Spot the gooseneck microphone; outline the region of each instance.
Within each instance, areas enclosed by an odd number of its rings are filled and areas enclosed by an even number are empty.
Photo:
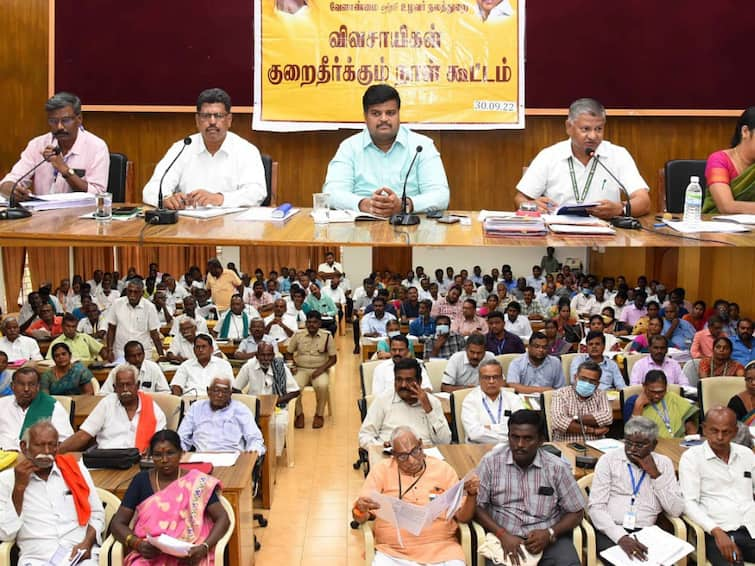
[[[575,467],[583,469],[594,469],[597,462],[597,457],[587,455],[587,442],[585,429],[581,413],[578,413],[578,421],[580,426],[582,441],[584,448],[581,452],[581,455],[575,457]]]
[[[399,225],[406,226],[419,224],[420,221],[418,216],[413,214],[408,214],[407,198],[406,191],[409,175],[419,155],[424,148],[419,144],[416,148],[415,153],[408,169],[403,185],[401,201],[401,212],[392,216],[391,217],[389,222],[393,225]]]
[[[585,152],[588,157],[596,159],[598,164],[602,167],[617,184],[621,192],[624,196],[626,200],[625,215],[615,217],[611,219],[611,224],[616,227],[632,229],[641,229],[640,223],[632,217],[631,208],[630,196],[625,186],[611,170],[600,160],[600,156],[596,154],[595,149],[586,147]]]
[[[10,220],[30,217],[32,215],[31,211],[17,205],[15,201],[15,191],[17,187],[22,180],[30,175],[39,167],[48,161],[47,157],[38,163],[14,182],[9,193],[8,200],[8,206],[6,210],[0,211],[0,220]],[[58,145],[53,148],[53,155],[60,155],[62,151]]]
[[[157,209],[151,210],[145,212],[145,222],[151,224],[160,225],[173,224],[177,223],[178,214],[176,210],[165,209],[163,206],[163,189],[162,191],[163,182],[168,172],[179,158],[188,145],[192,144],[192,139],[186,136],[183,140],[183,145],[178,153],[165,170],[160,180],[158,194]]]

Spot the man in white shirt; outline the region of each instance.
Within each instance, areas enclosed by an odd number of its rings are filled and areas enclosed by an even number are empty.
[[[260,153],[256,147],[241,137],[229,131],[232,123],[231,100],[228,94],[221,89],[213,88],[201,92],[197,101],[196,126],[200,132],[174,144],[155,168],[154,174],[143,190],[143,202],[157,207],[159,187],[162,179],[163,203],[166,208],[179,209],[190,207],[221,206],[225,207],[258,206],[265,200],[267,193],[265,175]],[[166,174],[168,167],[178,156],[177,160]]]
[[[191,391],[197,394],[202,394],[210,384],[213,378],[220,377],[226,377],[233,381],[233,371],[229,362],[213,355],[213,341],[210,336],[203,334],[198,334],[194,342],[194,353],[197,358],[184,361],[178,368],[174,377],[170,384],[173,394],[181,396]]]
[[[272,345],[276,354],[278,353],[277,343],[275,339],[265,334],[265,326],[264,321],[260,318],[256,318],[251,321],[250,326],[250,332],[248,337],[242,340],[233,356],[235,359],[246,360],[255,357],[259,345],[263,343],[268,343]]]
[[[465,398],[462,404],[461,418],[464,428],[466,439],[459,438],[459,442],[465,442],[495,444],[503,443],[508,444],[508,418],[514,412],[525,407],[519,396],[512,392],[502,390],[506,387],[501,364],[495,359],[481,361],[478,368],[479,378],[479,386],[473,389]]]
[[[0,351],[7,353],[9,364],[20,360],[31,360],[38,361],[43,359],[37,341],[30,337],[21,335],[18,320],[14,317],[7,317],[2,322],[2,327],[3,335],[0,339]]]
[[[732,563],[755,562],[755,503],[752,496],[755,489],[755,457],[752,450],[731,442],[737,433],[737,421],[735,413],[730,409],[718,406],[706,412],[703,430],[706,440],[702,445],[690,447],[682,456],[679,465],[679,479],[685,502],[685,514],[705,530],[706,558],[715,566],[724,566]]]
[[[511,301],[506,308],[505,324],[504,325],[505,330],[517,336],[524,341],[529,338],[532,333],[532,327],[527,317],[521,315],[521,305],[516,301]]]
[[[196,359],[194,348],[195,341],[197,336],[204,333],[199,333],[193,319],[186,318],[179,325],[179,334],[173,337],[169,348],[166,354],[167,360],[174,363],[180,363],[190,359]],[[224,357],[213,337],[212,342],[212,350],[213,356]],[[206,334],[208,336],[213,336]]]
[[[536,156],[517,185],[516,205],[532,201],[542,213],[548,213],[563,205],[596,204],[588,209],[591,215],[606,219],[623,215],[642,216],[650,210],[650,202],[648,185],[641,176],[632,157],[626,149],[603,140],[603,132],[606,120],[605,108],[597,100],[582,98],[571,104],[566,122],[566,131],[569,139],[544,149]],[[629,194],[629,208],[622,204],[622,190],[609,172],[617,177]]]
[[[120,297],[120,293],[112,287],[113,283],[112,279],[112,275],[108,273],[104,275],[100,286],[96,291],[92,291],[92,297],[101,311],[106,312],[114,303]]]
[[[23,455],[13,468],[0,472],[0,540],[15,540],[20,552],[18,565],[47,565],[61,546],[66,558],[79,551],[83,552],[80,564],[84,566],[96,566],[98,562],[98,541],[102,540],[105,517],[103,506],[91,477],[82,460],[78,462],[70,456],[58,454],[59,433],[50,422],[42,421],[31,426],[25,433],[20,445]],[[84,502],[84,498],[88,499],[88,509]]]
[[[325,253],[325,261],[318,266],[318,276],[322,279],[330,279],[335,275],[339,275],[343,273],[343,268],[341,264],[335,261],[335,256],[333,252],[329,251]]]
[[[288,403],[300,395],[299,386],[282,358],[276,356],[272,344],[262,343],[258,346],[256,357],[249,360],[244,364],[237,375],[234,387],[247,394],[256,396],[273,394],[277,395],[277,407],[274,417],[274,422],[276,437],[276,456],[281,456],[285,443],[285,437],[288,426]]]
[[[372,386],[372,395],[376,396],[388,391],[393,391],[395,382],[394,369],[395,363],[402,359],[411,358],[411,354],[407,337],[400,334],[389,338],[389,345],[391,358],[383,361],[375,366],[373,373]],[[419,361],[421,369],[421,388],[427,391],[432,391],[432,384],[426,369],[423,364]]]
[[[385,445],[390,439],[392,431],[398,426],[411,426],[424,444],[447,444],[451,442],[451,433],[439,400],[422,389],[421,384],[421,371],[418,361],[407,357],[394,364],[394,390],[386,392],[374,399],[361,426],[358,437],[360,447],[365,449],[374,444]]]
[[[443,374],[441,389],[444,392],[451,393],[455,390],[479,386],[479,377],[478,370],[481,362],[494,359],[494,355],[486,350],[486,337],[482,334],[473,334],[467,338],[466,346],[464,351],[454,353],[449,359]]]
[[[215,327],[214,330],[219,340],[229,340],[237,342],[241,341],[249,335],[249,326],[252,319],[261,318],[256,308],[249,305],[245,305],[240,295],[234,295],[230,300],[229,309],[221,314]]]
[[[49,419],[59,432],[62,441],[74,433],[70,423],[70,416],[60,403],[45,393],[40,392],[40,375],[34,367],[22,367],[14,373],[11,379],[11,388],[14,394],[0,398],[0,450],[18,450],[21,433],[36,421]]]
[[[107,331],[107,322],[106,317],[102,316],[98,306],[88,297],[88,302],[80,308],[86,316],[79,321],[77,327],[77,331],[88,334],[100,340],[105,338]]]
[[[202,333],[209,334],[209,332],[206,320],[199,312],[197,308],[196,300],[193,296],[189,295],[183,298],[183,313],[174,317],[171,329],[169,333],[172,337],[180,334],[179,327],[180,322],[186,319],[190,319],[194,321],[198,333]]]
[[[122,364],[115,368],[115,392],[104,397],[92,411],[82,424],[77,432],[62,443],[59,449],[61,453],[85,450],[94,441],[98,448],[105,449],[137,448],[145,454],[149,446],[149,440],[158,431],[166,428],[166,416],[155,401],[149,395],[138,391],[137,379],[139,370],[130,364]]]
[[[385,310],[386,302],[383,297],[379,296],[372,300],[373,311],[364,315],[360,323],[361,333],[363,337],[382,337],[386,336],[386,325],[388,321],[397,319],[396,317]]]
[[[137,386],[139,390],[150,392],[170,392],[171,390],[167,380],[162,370],[159,365],[151,360],[146,360],[143,346],[140,342],[134,341],[129,341],[124,348],[125,361],[137,369]],[[106,395],[115,392],[115,378],[118,367],[114,367],[109,373],[105,381],[101,386],[100,391],[100,395]]]
[[[268,316],[264,319],[264,333],[274,340],[278,343],[285,342],[298,330],[298,323],[296,317],[287,312],[287,304],[284,298],[276,299],[273,305],[273,313]]]
[[[162,342],[162,337],[159,332],[160,324],[155,306],[143,297],[144,287],[143,280],[135,278],[129,281],[126,290],[126,296],[117,299],[107,314],[108,327],[106,341],[106,351],[107,359],[111,362],[123,359],[125,343],[131,340],[137,340],[143,344],[147,357],[151,357],[153,344],[160,357],[164,354]]]

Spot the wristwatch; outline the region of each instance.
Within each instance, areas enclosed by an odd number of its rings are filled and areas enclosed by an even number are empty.
[[[68,169],[61,173],[61,175],[64,179],[68,179],[70,176],[75,175],[75,173],[74,169],[70,168],[68,168]]]

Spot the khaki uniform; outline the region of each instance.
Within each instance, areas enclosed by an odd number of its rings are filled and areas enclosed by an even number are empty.
[[[316,398],[316,415],[323,416],[326,402],[328,398],[328,376],[326,372],[312,380],[311,375],[313,371],[327,362],[330,356],[336,356],[336,349],[333,337],[329,332],[320,328],[315,336],[311,336],[307,330],[297,332],[290,339],[287,351],[292,354],[298,370],[294,376],[301,390],[310,384],[315,388]],[[303,413],[301,396],[298,396],[295,409],[297,416]]]

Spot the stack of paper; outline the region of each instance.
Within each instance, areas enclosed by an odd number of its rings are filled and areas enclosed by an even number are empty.
[[[486,235],[511,237],[534,236],[542,236],[547,234],[547,230],[543,219],[539,217],[511,216],[486,217],[483,222],[483,230]]]
[[[178,213],[181,216],[203,219],[213,218],[219,216],[235,213],[246,209],[242,207],[231,207],[227,208],[210,206],[201,207],[179,210]]]
[[[301,209],[283,205],[280,207],[251,207],[246,209],[244,213],[236,217],[235,220],[242,221],[283,221],[287,220],[299,212]]]
[[[651,526],[643,529],[634,534],[637,540],[648,548],[647,561],[632,559],[617,545],[609,548],[599,554],[604,558],[617,566],[630,566],[634,565],[655,566],[672,565],[694,550],[693,546],[656,526]]]
[[[61,209],[95,205],[95,195],[93,194],[78,192],[60,193],[35,196],[30,200],[19,203],[25,208],[38,211]]]
[[[720,222],[708,221],[692,222],[664,220],[665,224],[676,231],[684,234],[693,233],[732,233],[747,232],[751,230],[743,225],[732,222]]]
[[[586,441],[587,446],[605,453],[608,452],[619,449],[623,449],[623,442],[615,439],[607,438],[602,439]]]
[[[595,217],[589,216],[582,216],[557,214],[555,215],[544,215],[543,218],[551,231],[555,233],[590,235],[605,235],[610,236],[615,234],[614,228],[605,221]]]
[[[723,221],[749,225],[755,224],[755,215],[751,214],[735,214],[731,215],[717,215],[712,217],[712,220],[717,221]]]
[[[328,223],[344,223],[368,220],[366,221],[376,220],[374,221],[385,220],[387,218],[360,211],[346,210],[328,210]],[[314,212],[310,212],[310,216],[313,216]]]

